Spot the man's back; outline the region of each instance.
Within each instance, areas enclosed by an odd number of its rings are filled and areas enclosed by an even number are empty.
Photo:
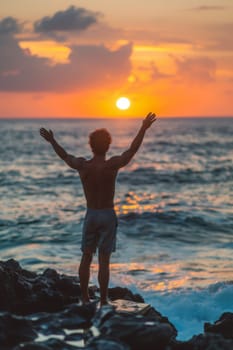
[[[115,183],[117,172],[117,168],[111,166],[111,160],[106,160],[101,156],[95,156],[90,160],[84,161],[82,167],[78,170],[80,175],[87,203],[87,207],[93,209],[105,209],[114,207],[114,203]]]

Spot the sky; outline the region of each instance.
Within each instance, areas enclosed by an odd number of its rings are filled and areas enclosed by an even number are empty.
[[[0,118],[23,117],[139,117],[151,111],[160,116],[233,116],[233,0],[168,0],[164,1],[148,0],[137,2],[130,0],[111,1],[107,0],[78,1],[56,0],[41,0],[36,2],[31,0],[0,0]],[[131,103],[130,108],[126,110],[117,109],[116,100],[122,96],[127,97]]]

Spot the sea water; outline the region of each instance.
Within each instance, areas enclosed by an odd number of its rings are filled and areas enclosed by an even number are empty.
[[[117,251],[112,255],[111,274],[111,286],[124,286],[142,295],[144,299],[169,319],[178,329],[178,339],[188,339],[193,335],[203,332],[203,322],[213,322],[225,311],[233,311],[233,127],[233,118],[227,118],[159,118],[147,132],[142,146],[129,165],[119,171],[117,180],[115,199],[115,208],[118,215],[118,230]],[[85,119],[15,120],[0,120],[0,260],[13,258],[18,260],[24,268],[39,272],[49,267],[68,274],[77,274],[81,254],[80,247],[82,227],[85,210],[85,201],[80,180],[76,171],[67,167],[65,163],[57,157],[50,145],[39,136],[39,128],[43,126],[53,130],[57,140],[70,154],[91,158],[91,154],[88,139],[89,133],[95,129],[105,127],[111,132],[113,140],[108,156],[120,154],[127,149],[141,124],[139,119]],[[95,256],[92,267],[91,282],[96,283],[97,261]]]

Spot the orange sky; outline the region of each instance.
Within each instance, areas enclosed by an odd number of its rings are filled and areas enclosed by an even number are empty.
[[[9,0],[2,5],[0,23],[0,99],[0,117],[106,117],[141,116],[150,111],[154,111],[161,116],[233,116],[233,4],[228,0],[213,0],[208,7],[205,1],[192,0],[188,2],[183,0],[174,0],[169,6],[148,0],[132,7],[132,2],[128,0],[115,2],[103,1],[73,1],[59,0],[52,2],[42,0],[37,4],[28,0]],[[119,96],[129,97],[132,106],[126,111],[121,111],[114,105]]]

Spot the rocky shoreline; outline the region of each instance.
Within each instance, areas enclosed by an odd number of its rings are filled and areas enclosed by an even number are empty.
[[[176,340],[177,331],[170,321],[151,306],[144,314],[123,313],[118,311],[111,304],[100,309],[98,305],[98,290],[95,286],[90,288],[90,294],[93,302],[87,305],[80,305],[80,289],[78,277],[59,274],[54,269],[46,269],[41,275],[23,269],[17,261],[12,259],[7,261],[0,261],[0,350],[73,350],[77,349],[96,350],[223,350],[233,350],[233,313],[225,313],[213,324],[204,324],[203,334],[195,336],[188,341],[183,342]],[[109,297],[111,301],[122,299],[140,303],[145,303],[140,295],[134,294],[126,288],[117,287],[109,289]]]

